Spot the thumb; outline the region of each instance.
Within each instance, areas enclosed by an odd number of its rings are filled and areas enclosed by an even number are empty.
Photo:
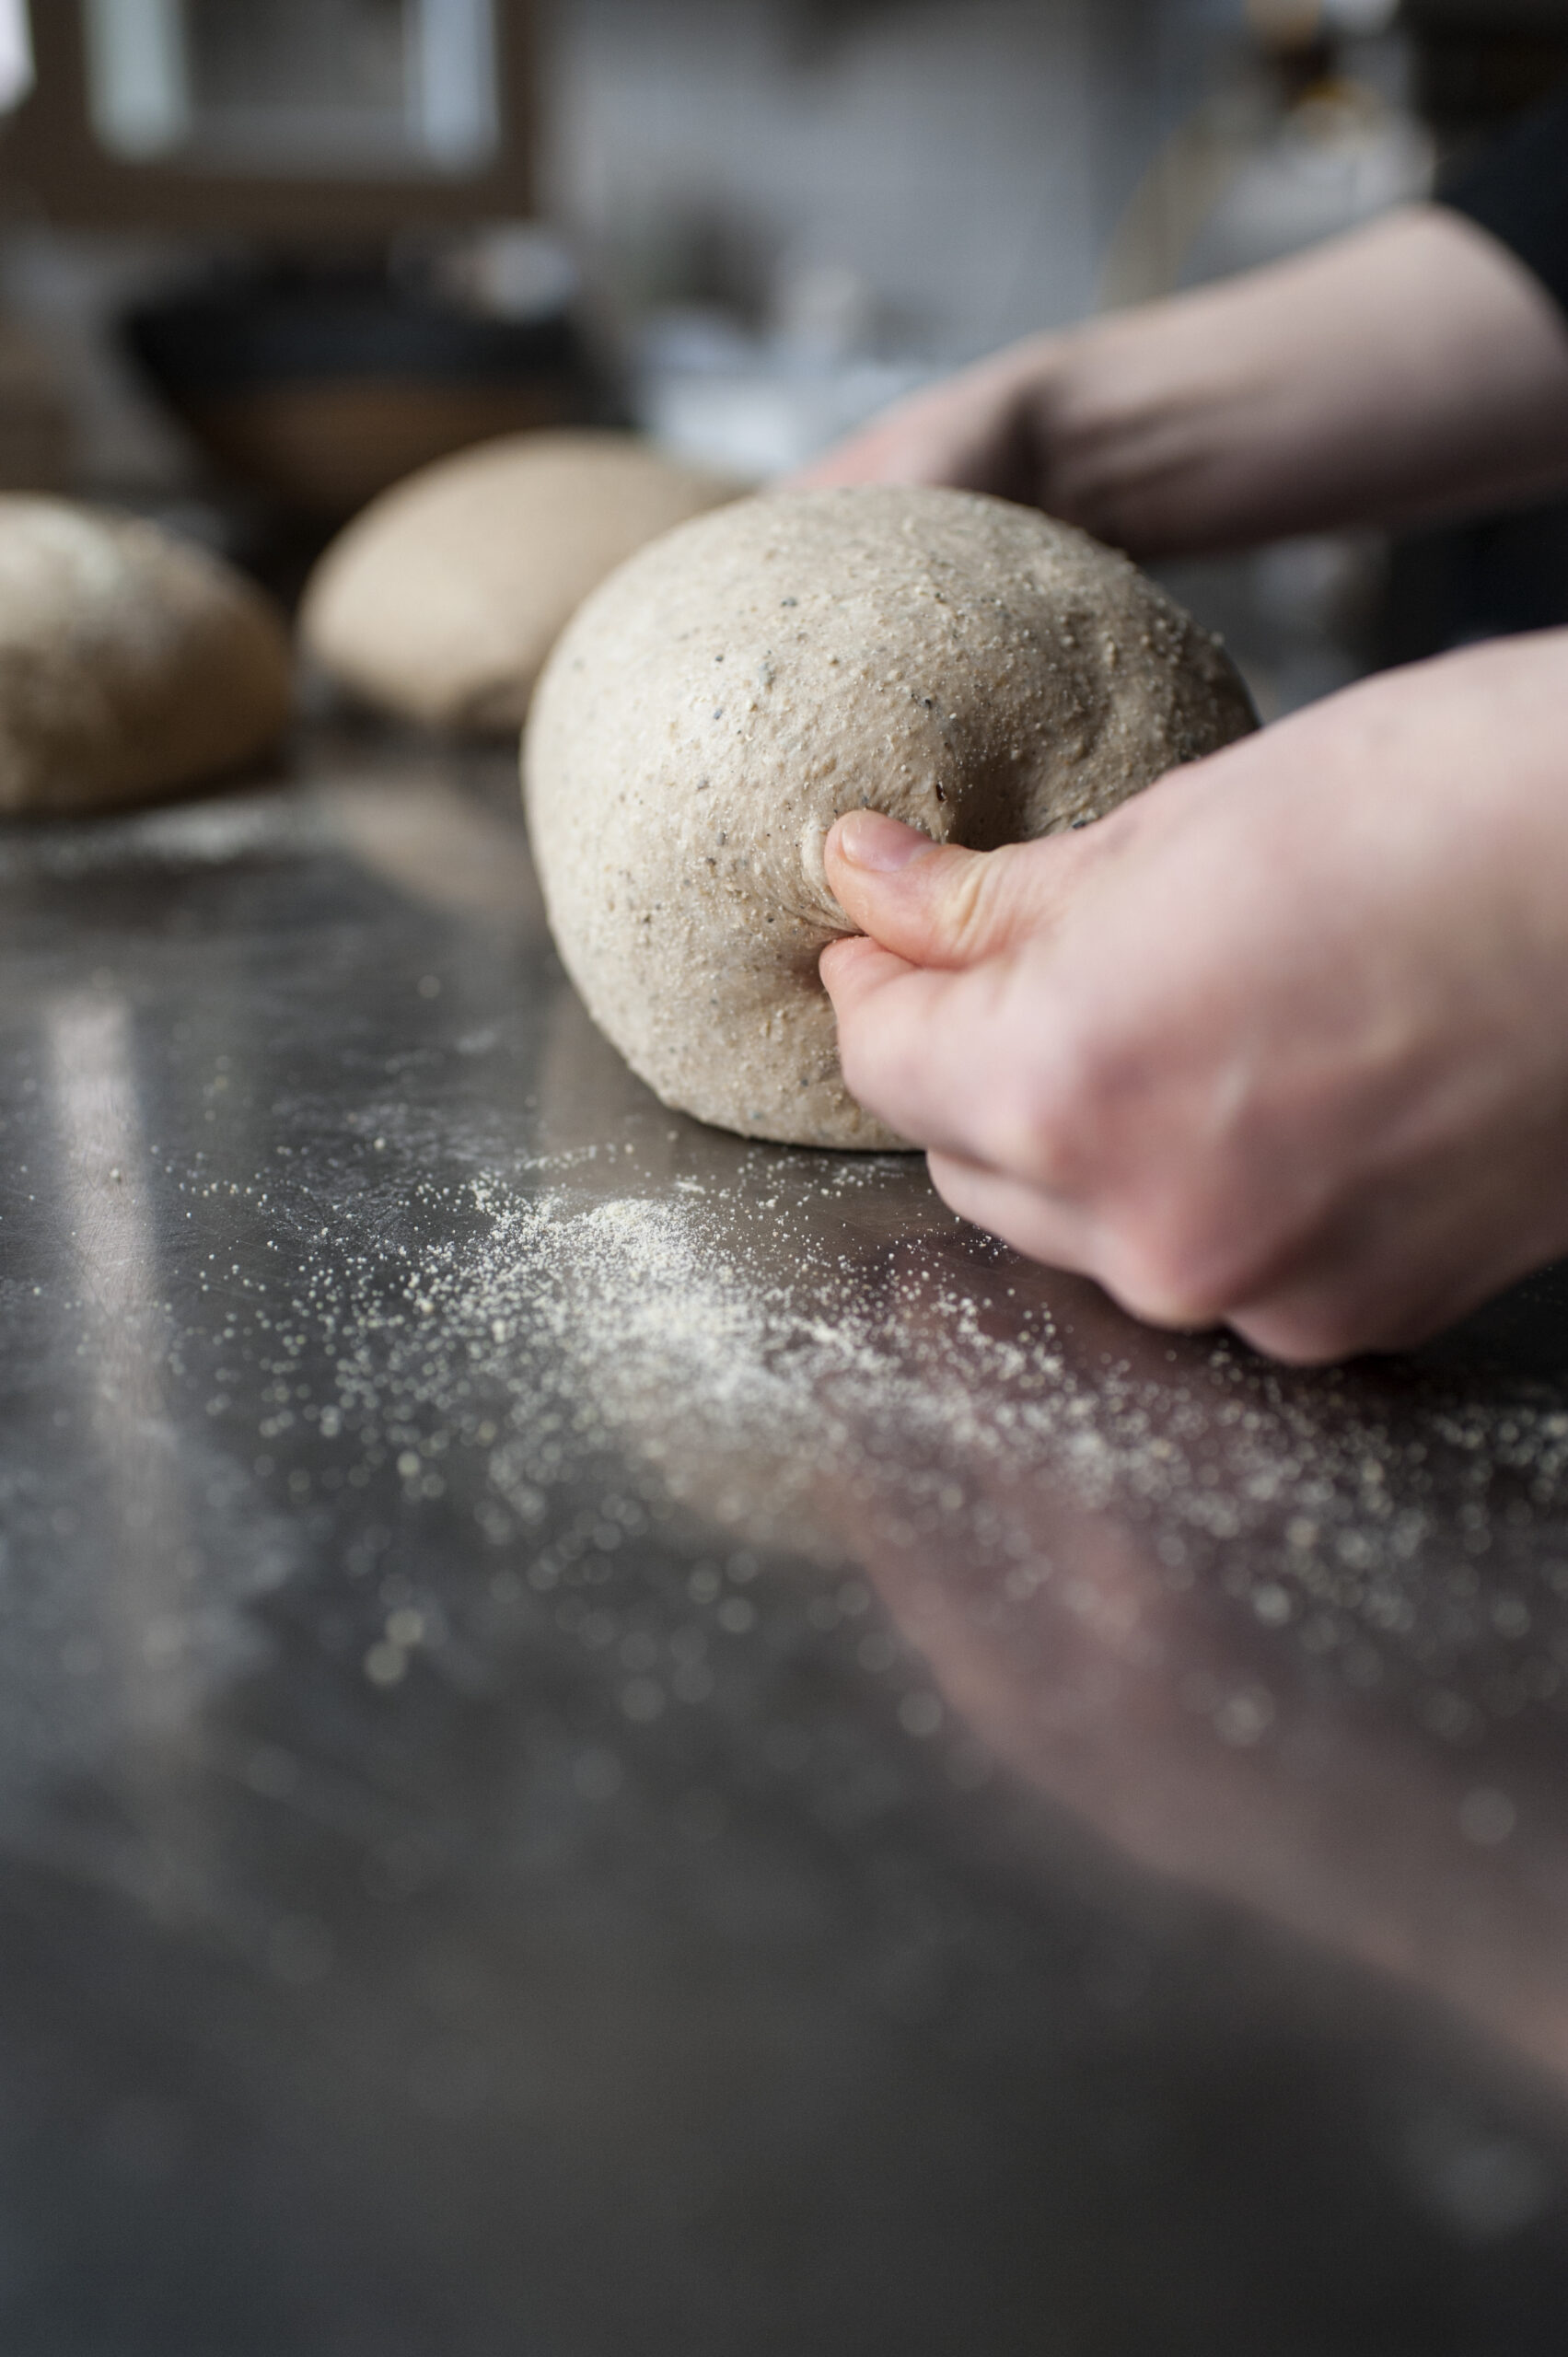
[[[822,857],[829,884],[852,923],[885,948],[910,963],[924,967],[960,969],[1000,954],[1019,939],[1049,929],[1056,921],[1079,855],[1079,845],[1069,838],[1044,838],[981,853],[934,842],[918,830],[875,811],[862,808],[839,818],[826,838]]]

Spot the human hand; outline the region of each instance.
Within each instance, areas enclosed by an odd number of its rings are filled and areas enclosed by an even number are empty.
[[[1033,504],[1142,557],[1219,549],[1338,526],[1391,524],[1530,496],[1568,478],[1568,330],[1551,297],[1508,251],[1466,220],[1437,206],[1414,206],[1307,254],[1179,297],[1098,319],[1063,334],[1032,338],[899,405],[792,479],[797,487],[872,482],[947,484]]]
[[[1069,373],[1085,331],[1074,335],[1040,335],[1027,339],[900,401],[789,478],[785,487],[802,489],[865,483],[936,485],[983,493],[1065,516],[1059,487],[1052,505],[1052,411],[1060,381]]]
[[[826,842],[827,877],[861,937],[833,943],[822,956],[848,1085],[859,1099],[929,1152],[933,1178],[951,1207],[1032,1257],[1093,1275],[1136,1315],[1173,1327],[1225,1321],[1266,1353],[1304,1363],[1417,1341],[1568,1246],[1568,633],[1500,643],[1368,681],[1165,779],[1089,830],[981,854],[941,845],[868,810],[842,817]]]

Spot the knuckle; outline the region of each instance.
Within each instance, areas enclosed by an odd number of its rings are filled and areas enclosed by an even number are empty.
[[[1312,1365],[1345,1360],[1370,1352],[1406,1348],[1430,1336],[1434,1322],[1406,1297],[1368,1292],[1365,1283],[1345,1269],[1326,1272],[1248,1301],[1233,1318],[1237,1331],[1269,1356],[1292,1364]]]
[[[1235,1206],[1202,1181],[1201,1174],[1190,1174],[1182,1183],[1161,1190],[1156,1201],[1130,1204],[1121,1220],[1109,1224],[1106,1282],[1118,1299],[1146,1322],[1167,1328],[1207,1329],[1225,1320],[1256,1292],[1259,1238],[1235,1218]]]
[[[1225,1288],[1203,1282],[1185,1255],[1159,1245],[1151,1247],[1137,1238],[1118,1237],[1109,1258],[1104,1278],[1107,1287],[1126,1308],[1146,1324],[1168,1329],[1197,1329],[1214,1326],[1225,1318]]]
[[[998,956],[1015,943],[1027,940],[1045,920],[1046,909],[1029,857],[1040,845],[1031,842],[1005,844],[984,852],[954,849],[940,873],[939,924],[947,948],[957,963],[968,965]]]
[[[1119,1051],[1092,1021],[1080,1018],[1058,1025],[1039,1058],[996,1102],[998,1159],[1048,1190],[1091,1200],[1112,1186],[1122,1154],[1120,1112],[1124,1100]]]
[[[1266,1306],[1237,1315],[1231,1321],[1237,1334],[1263,1354],[1284,1364],[1306,1366],[1321,1365],[1353,1357],[1376,1345],[1378,1337],[1366,1331],[1361,1319],[1350,1311]]]
[[[994,854],[966,853],[947,880],[943,912],[943,928],[953,953],[961,963],[969,963],[981,955],[990,945],[994,927],[996,870]]]
[[[1074,1120],[1069,1100],[1033,1075],[1011,1074],[992,1089],[978,1143],[984,1159],[992,1166],[1051,1194],[1075,1196],[1092,1185],[1092,1162],[1084,1131]]]

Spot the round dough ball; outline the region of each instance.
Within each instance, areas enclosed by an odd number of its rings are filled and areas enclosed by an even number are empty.
[[[950,490],[861,487],[758,497],[679,528],[630,561],[587,602],[562,638],[541,680],[524,746],[530,833],[557,946],[592,1016],[663,1102],[745,1134],[812,1146],[884,1148],[904,1144],[853,1100],[841,1079],[832,1012],[816,970],[820,948],[851,927],[826,887],[821,843],[839,813],[867,806],[975,849],[1056,831],[1103,815],[1175,764],[1201,757],[1257,726],[1247,691],[1219,644],[1124,558],[1028,508]]]
[[[222,560],[147,523],[52,498],[0,494],[0,814],[85,813],[149,800],[189,787],[257,756],[276,737],[289,715],[291,666],[287,633],[268,599]]]
[[[373,703],[427,725],[484,732],[520,728],[537,676],[558,634],[584,597],[631,553],[675,525],[738,496],[739,484],[672,462],[631,436],[592,432],[534,432],[490,441],[429,465],[377,497],[343,530],[321,558],[307,587],[300,621],[304,644],[324,671]]]

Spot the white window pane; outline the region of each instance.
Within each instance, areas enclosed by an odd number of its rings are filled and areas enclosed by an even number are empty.
[[[474,168],[494,154],[497,141],[494,31],[490,0],[424,0],[419,11],[419,91],[423,142],[433,161],[448,169]]]
[[[190,113],[180,0],[85,0],[89,108],[95,131],[107,148],[129,159],[146,160],[178,148],[189,134]]]
[[[494,0],[83,0],[93,125],[108,149],[132,162],[172,157],[210,171],[248,175],[361,176],[466,173],[492,160],[499,146]]]
[[[31,89],[35,78],[27,0],[0,0],[0,112],[8,111]]]

